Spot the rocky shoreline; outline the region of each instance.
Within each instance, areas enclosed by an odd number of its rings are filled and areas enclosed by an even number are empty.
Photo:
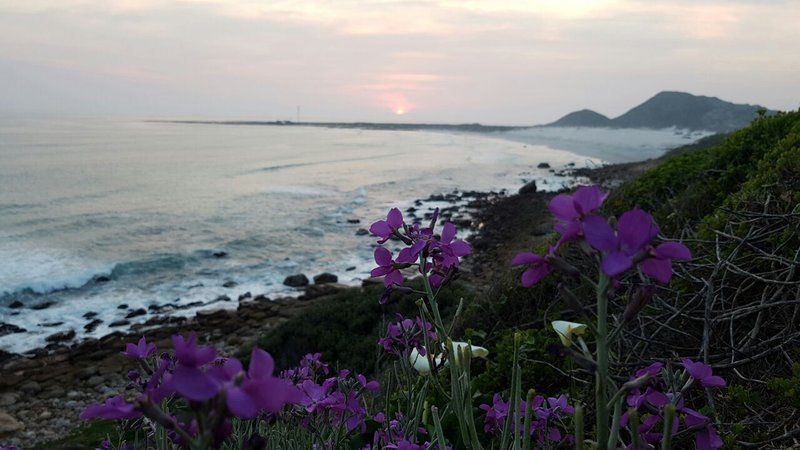
[[[338,285],[335,274],[318,274],[311,283],[306,275],[298,274],[287,278],[284,284],[303,290],[300,296],[271,299],[264,295],[241,294],[236,300],[220,297],[204,305],[219,302],[220,308],[199,310],[194,317],[164,314],[169,310],[133,311],[137,316],[153,314],[145,322],[132,324],[128,330],[113,332],[98,339],[91,338],[74,342],[75,331],[56,333],[48,337],[48,346],[24,355],[0,354],[0,440],[0,444],[27,447],[62,437],[81,423],[77,416],[88,404],[98,402],[124,389],[127,383],[126,373],[131,367],[120,354],[125,344],[145,335],[163,349],[171,348],[170,335],[195,332],[201,342],[212,342],[223,354],[234,355],[254,345],[259,336],[320,303],[328,301],[344,289],[361,290],[359,286]],[[505,191],[495,192],[457,191],[417,200],[403,211],[409,221],[430,221],[434,204],[440,206],[440,219],[452,221],[468,238],[475,250],[474,255],[466,260],[463,268],[467,279],[479,284],[511,249],[507,248],[507,237],[519,233],[521,225],[535,224],[538,235],[548,234],[552,228],[545,218],[546,204],[555,193],[538,191],[535,182],[528,182],[514,196]],[[566,168],[560,173],[566,177],[589,177],[591,173],[578,173],[572,168]],[[87,328],[96,323],[94,317],[87,317]],[[375,281],[367,279],[362,284],[369,284]],[[356,233],[368,234],[366,228]],[[238,302],[236,309],[231,308],[233,302]],[[532,221],[531,217],[543,218]]]

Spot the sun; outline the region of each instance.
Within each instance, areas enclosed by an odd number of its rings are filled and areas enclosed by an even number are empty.
[[[394,113],[397,115],[402,115],[406,114],[407,110],[403,107],[397,107],[394,109]]]

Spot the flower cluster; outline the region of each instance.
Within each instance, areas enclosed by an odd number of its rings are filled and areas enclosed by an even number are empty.
[[[562,434],[562,429],[566,429],[564,422],[565,418],[574,414],[574,408],[568,404],[566,395],[562,395],[558,397],[550,397],[546,399],[542,396],[535,396],[530,407],[532,414],[529,434],[541,445],[552,447],[567,443],[572,443],[574,438],[570,435]],[[492,405],[482,404],[478,407],[485,411],[484,424],[484,432],[496,435],[502,433],[512,405],[511,400],[503,401],[501,394],[494,394]],[[525,400],[519,399],[519,420],[522,424],[529,408]]]
[[[379,339],[378,343],[386,353],[398,356],[405,357],[410,353],[412,349],[416,349],[423,357],[427,354],[424,346],[426,338],[429,344],[437,341],[437,336],[431,323],[423,321],[419,316],[412,320],[397,314],[396,316],[397,322],[387,324],[387,333],[385,337]]]
[[[677,242],[666,242],[653,246],[652,241],[659,235],[659,229],[650,215],[637,207],[622,214],[617,221],[615,230],[607,220],[597,214],[607,195],[595,186],[577,188],[573,195],[562,194],[553,198],[548,206],[556,221],[555,229],[561,236],[556,245],[550,248],[547,255],[542,256],[527,252],[518,254],[512,261],[512,266],[525,266],[526,270],[522,273],[522,285],[530,288],[562,265],[555,253],[568,242],[577,242],[584,251],[597,254],[602,258],[600,268],[605,275],[611,278],[618,277],[630,269],[639,268],[643,274],[660,283],[667,284],[673,275],[672,260],[684,261],[692,258],[691,253],[685,245]]]
[[[626,400],[628,407],[642,414],[642,420],[637,430],[633,431],[638,434],[640,442],[655,445],[661,442],[663,437],[663,424],[666,405],[673,404],[678,416],[672,423],[671,435],[675,435],[682,429],[694,434],[697,450],[714,450],[722,447],[723,443],[709,418],[697,411],[686,406],[686,393],[695,383],[705,388],[722,388],[727,384],[721,377],[713,375],[711,367],[701,362],[695,362],[689,359],[685,359],[681,362],[685,372],[679,377],[670,376],[663,364],[658,362],[637,371],[631,380],[651,377],[645,385],[631,390],[628,394]],[[629,422],[629,414],[625,413],[621,418],[620,425],[625,428]],[[677,379],[680,384],[674,384]]]
[[[246,371],[241,362],[234,358],[219,358],[214,347],[198,346],[196,337],[193,333],[187,338],[177,335],[172,337],[174,354],[165,353],[156,358],[156,346],[143,338],[136,344],[128,344],[124,356],[140,362],[140,370],[129,372],[130,386],[136,393],[131,403],[120,395],[108,399],[102,404],[89,405],[81,415],[82,419],[124,420],[145,417],[165,428],[174,443],[181,446],[191,446],[197,441],[220,445],[231,433],[230,415],[243,419],[253,419],[263,412],[277,412],[286,405],[300,401],[301,397],[297,388],[287,381],[273,376],[274,362],[269,353],[257,348],[252,349],[249,367]],[[187,402],[192,414],[173,413],[160,407],[161,401],[168,398],[181,398]]]
[[[349,370],[343,369],[333,376],[327,376],[330,372],[327,364],[323,363],[319,353],[307,355],[301,359],[299,367],[288,370],[283,373],[287,380],[297,385],[301,394],[299,402],[300,407],[292,412],[299,420],[301,425],[309,429],[315,429],[320,427],[333,428],[344,427],[347,433],[364,433],[366,428],[367,411],[365,393],[377,393],[381,387],[377,381],[370,381],[362,374],[352,375]]]
[[[460,260],[471,253],[471,246],[464,241],[456,239],[456,227],[450,222],[444,223],[440,234],[434,234],[438,218],[438,209],[435,211],[428,227],[423,227],[418,223],[406,224],[399,209],[394,208],[389,211],[386,220],[379,220],[371,225],[370,232],[379,237],[378,243],[383,244],[392,239],[402,242],[406,246],[399,251],[396,258],[390,250],[384,247],[375,248],[374,257],[377,267],[372,270],[371,277],[384,277],[384,287],[401,286],[405,280],[401,270],[417,265],[418,270],[429,282],[432,287],[438,288],[457,272]]]

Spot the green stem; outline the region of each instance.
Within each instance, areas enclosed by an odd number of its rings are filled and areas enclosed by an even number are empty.
[[[602,273],[597,286],[597,354],[596,389],[595,393],[596,401],[596,422],[598,450],[606,449],[609,436],[609,414],[607,404],[608,400],[607,389],[608,370],[609,366],[608,355],[608,334],[607,313],[608,305],[607,288],[609,284],[609,278]]]
[[[574,422],[575,434],[575,450],[584,450],[584,410],[582,404],[575,405],[575,412],[573,418]]]
[[[523,431],[523,441],[522,450],[530,450],[530,432],[533,413],[533,406],[532,406],[535,393],[534,389],[529,389],[527,395],[526,402],[525,417]]]
[[[614,407],[614,412],[607,447],[610,449],[617,448],[616,445],[618,440],[621,416],[622,403],[624,402],[620,399],[615,402]]]
[[[640,426],[638,410],[631,408],[628,413],[629,415],[629,426],[631,431],[632,437],[632,450],[641,450],[641,444],[639,434],[639,424]]]
[[[675,405],[670,403],[664,407],[664,427],[662,443],[661,450],[668,450],[671,448],[672,436],[672,425],[675,417],[676,411]]]

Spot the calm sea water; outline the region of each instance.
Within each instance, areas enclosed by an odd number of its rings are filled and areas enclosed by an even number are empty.
[[[415,199],[457,188],[464,190],[517,189],[526,180],[537,178],[542,186],[555,189],[569,182],[535,166],[546,161],[556,169],[572,162],[581,165],[598,162],[574,153],[484,135],[282,127],[154,123],[135,120],[26,120],[0,119],[0,322],[20,326],[28,331],[0,337],[0,349],[18,352],[42,346],[46,335],[73,328],[81,336],[101,336],[111,331],[107,324],[123,318],[132,309],[171,303],[178,305],[210,301],[225,294],[235,301],[185,309],[175,313],[192,314],[200,307],[236,307],[235,299],[244,292],[275,296],[292,292],[281,283],[288,274],[334,272],[344,283],[357,283],[371,269],[371,238],[354,233],[382,216],[391,205],[408,205]],[[84,314],[92,310],[103,323],[93,333],[83,333]],[[112,279],[107,283],[94,282],[100,274]],[[9,308],[13,302],[23,302],[23,308]],[[224,258],[213,257],[214,252],[228,253]],[[53,303],[43,310],[32,306]]]

